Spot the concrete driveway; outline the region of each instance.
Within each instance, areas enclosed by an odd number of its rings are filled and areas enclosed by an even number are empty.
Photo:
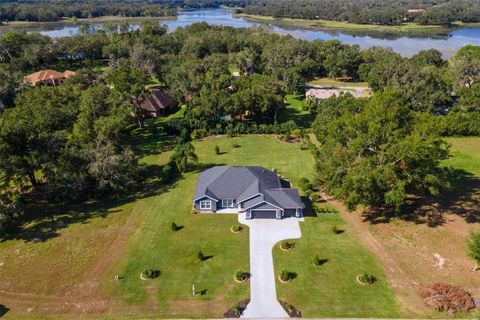
[[[244,213],[239,215],[239,222],[250,227],[250,269],[251,277],[250,281],[251,291],[251,300],[246,309],[243,313],[242,318],[288,318],[288,315],[278,301],[276,292],[275,279],[277,275],[273,268],[272,248],[280,241],[288,239],[301,238],[301,232],[299,222],[304,219],[292,218],[287,218],[282,220],[268,219],[257,219],[247,220]]]

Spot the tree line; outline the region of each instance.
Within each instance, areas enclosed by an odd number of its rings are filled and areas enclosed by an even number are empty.
[[[456,21],[469,22],[480,22],[480,2],[476,0],[424,0],[420,1],[414,0],[401,1],[391,0],[336,0],[332,1],[326,0],[259,0],[254,1],[238,11],[256,15],[273,16],[277,18],[293,18],[313,20],[321,19],[362,24],[399,25],[406,22],[414,22],[427,25],[449,25]],[[420,11],[408,12],[409,9],[418,9]]]
[[[267,32],[261,28],[239,29],[199,23],[167,33],[165,27],[153,22],[145,22],[138,31],[112,27],[54,40],[41,34],[12,31],[0,35],[0,96],[6,107],[0,114],[0,218],[12,220],[21,204],[21,196],[33,190],[44,195],[49,201],[66,203],[126,192],[137,187],[143,176],[138,160],[141,155],[134,142],[147,122],[138,104],[148,95],[147,85],[154,79],[187,107],[184,118],[167,122],[158,129],[181,137],[164,176],[169,181],[173,171],[182,172],[186,167],[186,160],[195,158],[189,140],[212,134],[268,133],[291,132],[296,128],[295,120],[281,123],[278,116],[286,110],[285,94],[302,93],[308,81],[317,77],[326,77],[368,81],[374,92],[373,98],[355,99],[348,95],[323,101],[310,101],[309,108],[316,119],[309,129],[321,143],[317,158],[318,184],[339,198],[346,199],[350,207],[365,205],[401,210],[410,195],[439,194],[448,184],[448,174],[439,163],[448,156],[448,149],[441,135],[480,135],[480,49],[471,45],[463,48],[448,62],[435,50],[423,51],[410,58],[403,57],[389,49],[373,48],[365,50],[335,41],[307,41]],[[23,84],[22,77],[33,71],[57,65],[71,68],[81,65],[76,75],[57,87],[31,87]],[[94,65],[100,62],[107,64],[105,69],[94,69]],[[234,69],[241,76],[233,76]]]

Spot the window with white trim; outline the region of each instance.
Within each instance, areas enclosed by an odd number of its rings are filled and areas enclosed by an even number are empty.
[[[200,209],[211,209],[212,207],[211,201],[209,200],[202,200],[204,201],[200,201]]]
[[[233,203],[234,203],[233,199],[222,199],[222,207],[231,208],[233,207]]]

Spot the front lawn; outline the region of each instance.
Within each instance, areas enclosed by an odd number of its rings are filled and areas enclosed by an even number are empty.
[[[302,317],[359,317],[370,318],[399,317],[399,312],[395,298],[382,269],[373,254],[362,245],[338,213],[320,213],[318,217],[306,217],[305,222],[301,223],[302,239],[294,240],[295,248],[290,251],[282,251],[278,246],[273,249],[276,274],[282,270],[286,270],[297,273],[297,277],[290,283],[284,284],[277,280],[277,292],[279,299],[288,302],[302,312]],[[368,273],[374,275],[378,280],[372,285],[359,285],[355,278],[362,273]],[[322,260],[321,266],[316,266],[311,262],[316,255]],[[337,233],[333,233],[333,225],[338,227]]]
[[[237,221],[237,215],[191,215],[192,197],[199,171],[207,167],[220,164],[231,165],[260,165],[270,169],[275,168],[280,173],[296,182],[298,178],[310,172],[313,165],[313,159],[308,151],[300,151],[298,144],[280,142],[273,136],[251,136],[234,137],[211,137],[194,143],[199,159],[198,170],[184,174],[183,178],[162,194],[137,201],[132,211],[143,223],[143,227],[135,233],[123,262],[116,271],[122,278],[110,287],[110,291],[128,304],[146,306],[159,317],[222,317],[224,312],[240,300],[249,298],[249,283],[243,284],[236,283],[233,278],[235,270],[249,271],[249,260],[248,229],[239,234],[234,234],[229,230]],[[163,165],[171,153],[167,151],[156,156],[150,154],[145,161],[151,165]],[[149,268],[161,270],[159,279],[144,281],[139,276],[142,271]],[[213,257],[200,263],[197,258],[198,251]],[[192,286],[194,282],[198,292],[205,290],[203,295],[192,296]],[[183,228],[175,233],[171,229],[172,221]],[[220,147],[220,155],[215,154],[215,145]]]

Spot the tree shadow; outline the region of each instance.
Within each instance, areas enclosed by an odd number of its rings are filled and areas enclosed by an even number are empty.
[[[61,231],[72,224],[80,223],[85,224],[96,218],[106,218],[108,215],[117,214],[123,211],[119,207],[135,200],[155,196],[166,192],[175,187],[182,177],[178,176],[171,182],[167,184],[162,181],[161,173],[163,166],[155,165],[145,165],[141,171],[142,179],[132,190],[120,194],[116,194],[96,199],[92,199],[81,203],[68,205],[64,204],[55,203],[47,199],[46,195],[39,193],[32,193],[25,195],[27,205],[25,209],[25,213],[17,220],[15,225],[10,226],[0,233],[0,242],[11,240],[22,240],[29,243],[35,243],[44,242],[61,235]]]
[[[319,260],[315,260],[315,266],[321,266],[325,264],[330,260],[328,259],[317,259]]]
[[[2,304],[0,304],[0,318],[7,314],[10,309],[6,307]]]
[[[467,223],[476,223],[480,222],[480,178],[464,170],[455,169],[450,172],[450,179],[452,186],[451,190],[446,191],[440,198],[438,203],[440,211],[449,212],[458,215],[464,218]]]
[[[136,128],[132,130],[130,143],[134,146],[135,153],[140,156],[159,154],[163,152],[174,149],[176,136],[172,134],[168,134],[162,119],[158,120],[147,120],[144,125],[144,128]]]

